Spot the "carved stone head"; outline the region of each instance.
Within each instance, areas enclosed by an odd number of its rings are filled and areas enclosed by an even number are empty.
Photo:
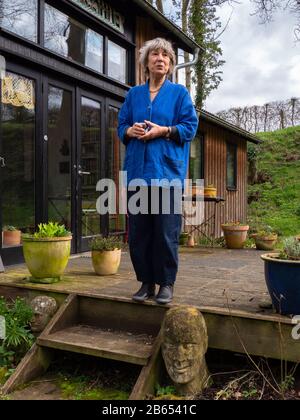
[[[166,368],[169,375],[179,391],[183,394],[194,393],[199,391],[199,387],[203,386],[204,381],[208,376],[205,360],[205,355],[208,345],[207,331],[204,318],[197,308],[189,306],[182,306],[172,308],[167,312],[163,323],[162,332],[162,353]]]
[[[33,317],[31,323],[31,330],[34,332],[42,332],[45,327],[51,318],[57,310],[57,304],[55,299],[47,296],[41,295],[42,296],[37,296],[31,301],[30,305],[33,311]]]

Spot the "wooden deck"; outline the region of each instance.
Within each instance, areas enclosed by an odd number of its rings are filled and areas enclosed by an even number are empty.
[[[237,250],[198,248],[182,248],[180,252],[180,260],[179,271],[176,283],[174,300],[171,305],[186,304],[193,305],[199,308],[204,315],[208,326],[209,342],[210,347],[259,355],[268,357],[283,358],[287,360],[300,361],[300,341],[292,340],[291,333],[293,325],[289,317],[283,317],[273,313],[272,309],[262,309],[259,305],[269,299],[264,279],[264,266],[260,256],[262,252],[251,249]],[[73,257],[70,261],[64,277],[59,283],[48,285],[29,283],[25,278],[30,275],[24,265],[10,267],[0,277],[0,293],[12,297],[22,290],[22,294],[30,296],[43,293],[51,294],[62,300],[69,294],[118,301],[129,302],[133,305],[150,305],[160,308],[155,302],[150,300],[142,304],[138,304],[131,301],[131,296],[140,285],[136,282],[128,251],[123,251],[120,272],[113,276],[96,276],[93,271],[90,258],[86,255]]]

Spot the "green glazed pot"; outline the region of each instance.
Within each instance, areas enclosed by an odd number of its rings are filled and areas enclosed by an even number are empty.
[[[38,279],[48,279],[53,278],[53,282],[57,281],[64,272],[67,265],[71,249],[71,242],[72,236],[66,237],[44,238],[35,239],[37,238],[23,238],[23,251],[25,262],[35,282],[38,282]]]

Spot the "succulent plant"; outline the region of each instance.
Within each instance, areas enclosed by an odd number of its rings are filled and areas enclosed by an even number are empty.
[[[283,253],[286,259],[293,260],[300,260],[300,242],[297,238],[293,237],[289,237],[283,241],[284,248]]]

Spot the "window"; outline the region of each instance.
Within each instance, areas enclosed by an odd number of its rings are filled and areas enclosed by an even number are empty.
[[[237,187],[237,179],[236,181],[237,175],[237,147],[236,145],[231,143],[227,143],[227,189],[231,190],[235,190]]]
[[[113,106],[109,106],[108,123],[108,155],[107,164],[108,178],[113,180],[116,186],[117,195],[116,196],[116,206],[117,214],[109,214],[109,229],[110,233],[115,232],[124,232],[126,229],[126,220],[124,214],[119,214],[120,207],[118,189],[121,188],[122,184],[121,180],[119,178],[119,171],[123,168],[125,156],[125,147],[119,140],[117,134],[118,119],[118,115],[119,109]]]
[[[126,50],[113,42],[109,40],[108,43],[108,76],[109,76],[124,83],[126,82]]]
[[[192,182],[196,182],[196,179],[204,179],[204,138],[203,134],[198,134],[195,138],[191,143],[190,157],[189,164],[189,178],[192,179]]]
[[[38,9],[37,0],[0,0],[0,27],[10,31],[33,42],[37,42],[37,35]]]
[[[61,12],[49,5],[45,3],[45,19],[44,46],[49,49],[57,53],[95,70],[101,73],[103,72],[103,37],[94,31],[88,28]]]
[[[34,179],[35,167],[35,156],[34,152],[35,146],[35,137],[36,115],[35,108],[36,104],[35,93],[35,81],[14,73],[6,72],[6,76],[1,80],[1,94],[2,154],[5,158],[5,170],[1,172],[2,182],[2,190],[1,194],[2,204],[2,225],[12,225],[25,232],[34,228],[35,220],[35,197],[34,193],[35,185]]]

